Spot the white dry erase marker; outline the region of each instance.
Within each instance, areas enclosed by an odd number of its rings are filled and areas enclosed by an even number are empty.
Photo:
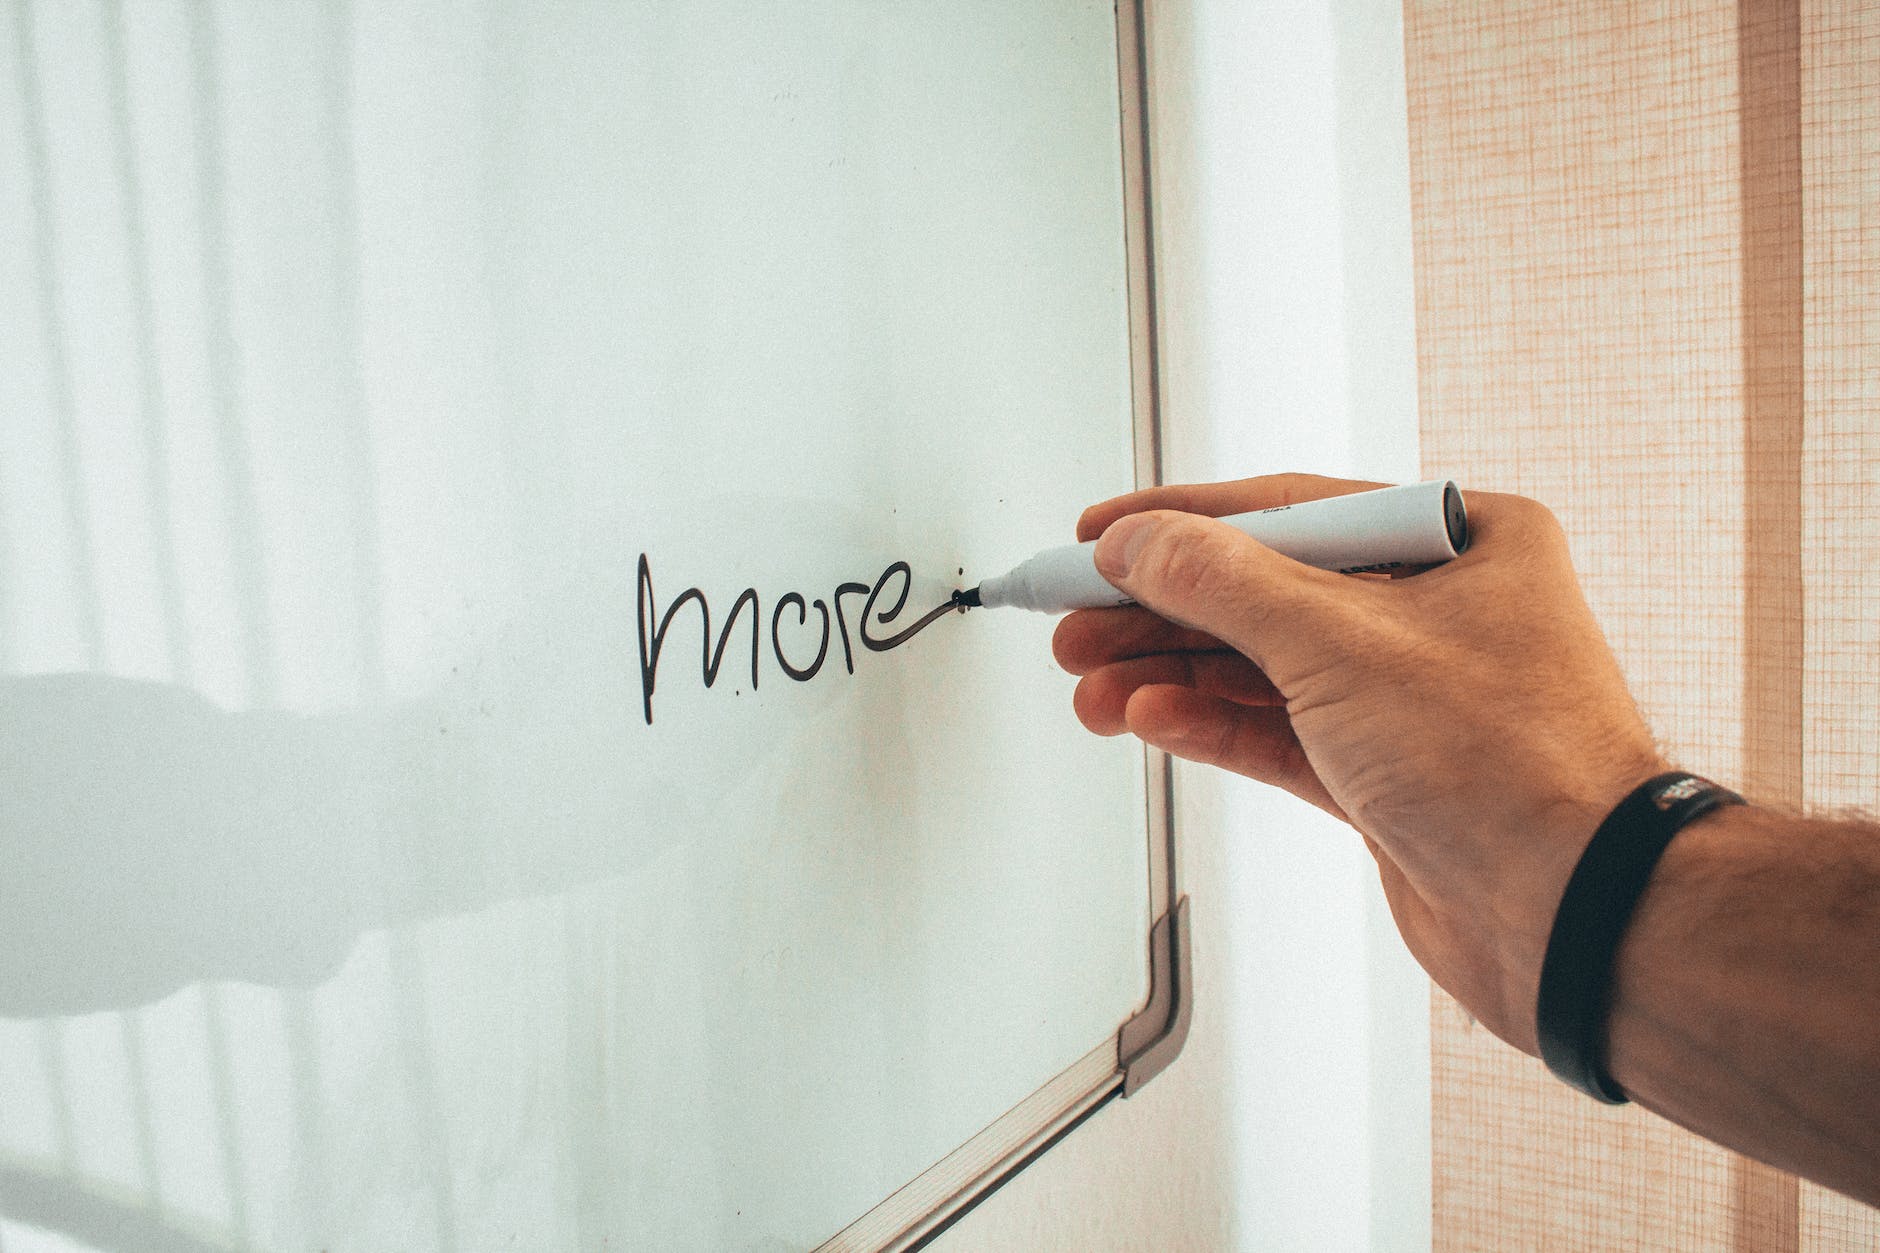
[[[1294,560],[1323,569],[1349,573],[1440,563],[1457,557],[1468,546],[1468,525],[1461,494],[1452,481],[1434,481],[1337,496],[1225,517],[1220,520]],[[1045,550],[1006,574],[954,595],[958,607],[1016,607],[1051,613],[1129,604],[1129,597],[1102,577],[1094,563],[1095,541]]]

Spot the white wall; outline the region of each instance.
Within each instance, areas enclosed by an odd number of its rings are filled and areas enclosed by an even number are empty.
[[[1288,796],[1213,772],[1184,769],[1179,778],[1186,884],[1193,899],[1198,1001],[1184,1056],[1131,1102],[1114,1104],[966,1218],[941,1243],[947,1249],[1421,1249],[1429,1247],[1427,984],[1395,936],[1368,858],[1350,831]],[[1415,365],[1401,9],[1393,0],[1151,0],[1169,478],[1199,480],[1295,469],[1396,481],[1416,478]]]

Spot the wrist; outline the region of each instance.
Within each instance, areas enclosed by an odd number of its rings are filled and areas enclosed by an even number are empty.
[[[1666,855],[1686,829],[1719,808],[1743,806],[1743,799],[1727,788],[1685,770],[1659,773],[1630,791],[1600,824],[1568,877],[1548,939],[1537,988],[1536,1029],[1541,1056],[1558,1079],[1599,1100],[1618,1105],[1629,1098],[1608,1067],[1608,1027],[1621,951]]]
[[[1874,1081],[1880,1062],[1872,1026],[1880,1012],[1880,967],[1872,959],[1874,937],[1880,933],[1880,827],[1856,821],[1809,819],[1778,809],[1735,805],[1695,820],[1666,853],[1617,958],[1607,1032],[1608,1069],[1639,1104],[1712,1140],[1868,1200],[1880,1202],[1880,1106]]]
[[[1530,1056],[1540,1057],[1539,1040],[1533,1026],[1544,958],[1566,887],[1597,831],[1626,797],[1649,779],[1674,769],[1663,757],[1650,756],[1608,771],[1599,780],[1589,779],[1549,801],[1527,834],[1516,837],[1529,851],[1516,872],[1510,875],[1496,898],[1512,904],[1503,917],[1504,991],[1505,1019],[1514,1030],[1497,1032]]]
[[[1606,1032],[1607,1066],[1626,1090],[1648,1093],[1654,1079],[1652,1059],[1664,1042],[1660,1037],[1667,1021],[1685,1016],[1689,1007],[1684,1003],[1692,991],[1676,955],[1700,936],[1716,937],[1727,929],[1733,894],[1720,890],[1725,883],[1754,877],[1752,870],[1737,866],[1748,837],[1768,816],[1753,803],[1715,808],[1689,822],[1667,849],[1639,901],[1615,957],[1611,977]]]

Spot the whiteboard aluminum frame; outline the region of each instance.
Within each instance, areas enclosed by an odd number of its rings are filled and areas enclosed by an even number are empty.
[[[1151,927],[1146,939],[1151,988],[1144,1005],[1109,1038],[1009,1111],[819,1246],[819,1253],[857,1253],[880,1250],[908,1253],[921,1248],[1117,1095],[1128,1097],[1175,1059],[1185,1039],[1193,1006],[1187,899],[1179,891],[1170,757],[1144,748]],[[1147,66],[1146,0],[1117,0],[1116,10],[1135,469],[1138,487],[1161,483],[1160,373],[1153,243]]]

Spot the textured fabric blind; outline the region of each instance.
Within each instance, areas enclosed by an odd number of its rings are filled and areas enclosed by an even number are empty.
[[[1732,782],[1766,803],[1880,810],[1880,391],[1880,4],[1691,1],[1608,5],[1561,0],[1407,1],[1406,22],[1424,474],[1544,499],[1566,523],[1588,594],[1660,738],[1679,764]],[[1576,1095],[1485,1033],[1439,992],[1433,1004],[1434,1235],[1437,1249],[1862,1249],[1880,1247],[1880,1213],[1717,1149],[1633,1107],[1610,1111]]]
[[[1880,812],[1880,585],[1875,568],[1880,556],[1880,4],[1803,3],[1799,20],[1802,282],[1800,309],[1803,407],[1801,579],[1804,608],[1805,665],[1801,681],[1803,795],[1810,805]],[[1880,1249],[1880,1212],[1804,1184],[1800,1197],[1802,1249]]]

